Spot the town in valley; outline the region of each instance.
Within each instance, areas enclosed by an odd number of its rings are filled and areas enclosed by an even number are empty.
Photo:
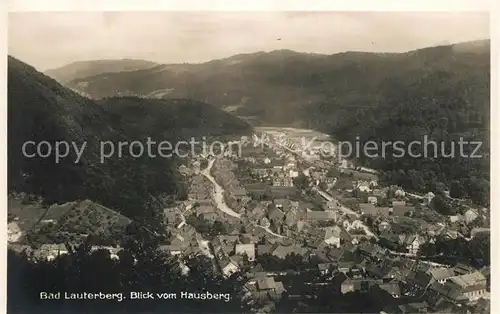
[[[203,11],[89,11],[39,12],[22,10],[8,13],[7,116],[7,310],[8,314],[239,313],[435,313],[484,314],[492,312],[490,240],[492,206],[490,151],[491,147],[490,84],[491,51],[489,11],[412,12],[376,11],[266,11],[261,12]]]
[[[312,130],[272,127],[257,128],[254,135],[241,137],[242,155],[238,156],[235,152],[219,155],[197,156],[178,169],[189,183],[187,200],[176,202],[163,210],[162,223],[169,237],[158,248],[175,257],[187,276],[190,270],[183,262],[184,258],[200,255],[211,261],[211,267],[226,278],[237,272],[246,278],[244,300],[256,308],[272,310],[286,299],[286,303],[302,306],[321,296],[339,297],[357,292],[377,298],[390,298],[393,307],[388,312],[398,310],[402,313],[446,308],[452,310],[467,306],[486,306],[489,299],[490,266],[481,267],[463,263],[453,250],[456,242],[472,243],[489,234],[489,210],[449,196],[449,192],[417,194],[397,186],[380,185],[375,170],[357,166],[348,160],[338,161],[336,157],[323,158],[317,144],[301,150],[303,138],[329,138]],[[50,260],[68,252],[68,243],[42,244],[36,248],[17,243],[22,236],[19,217],[12,217],[9,227],[9,246],[12,250],[31,252],[35,258]],[[37,225],[57,225],[58,221],[50,213],[60,211],[62,207],[95,207],[89,200],[74,204],[52,205]],[[442,215],[434,208],[436,197],[453,204],[459,209],[455,215]],[[104,250],[114,259],[120,259],[120,247],[92,246],[91,251]],[[12,201],[22,204],[22,194]]]

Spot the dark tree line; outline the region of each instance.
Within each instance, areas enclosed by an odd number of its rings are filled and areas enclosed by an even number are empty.
[[[240,273],[226,279],[215,271],[211,260],[202,256],[196,256],[183,261],[191,269],[187,276],[182,274],[178,258],[171,256],[158,250],[158,240],[147,232],[137,230],[125,245],[124,249],[120,254],[119,260],[111,259],[109,252],[101,250],[90,252],[90,247],[88,243],[75,248],[69,255],[62,255],[51,261],[35,261],[22,254],[8,250],[8,303],[9,313],[55,313],[59,312],[70,313],[201,313],[212,312],[238,313],[245,310],[242,298],[244,281]],[[102,301],[96,300],[85,301],[65,300],[39,300],[40,291],[51,292],[93,292],[112,293],[123,292],[124,296],[129,296],[129,292],[176,293],[183,291],[196,293],[206,291],[213,293],[230,293],[231,299],[228,303],[223,300],[133,300],[127,299],[120,302],[109,300]]]
[[[399,81],[394,81],[389,85],[382,103],[374,104],[345,113],[342,120],[332,128],[333,135],[339,140],[354,143],[359,142],[361,147],[360,156],[355,156],[363,164],[380,170],[381,181],[391,184],[399,185],[409,190],[421,192],[449,190],[452,197],[461,198],[469,198],[478,204],[489,206],[489,72],[465,72],[454,64],[448,72],[434,69],[425,73],[410,73]],[[370,156],[366,155],[362,149],[367,141],[373,141],[378,144],[377,157],[374,151],[370,151]],[[382,150],[383,143],[402,141],[403,154],[391,145]],[[481,158],[474,158],[472,154],[477,144],[463,144],[461,153],[460,140],[464,142],[481,142],[480,149],[473,155]],[[418,141],[421,145],[408,146],[413,141]],[[487,59],[483,59],[485,68]]]
[[[419,254],[428,257],[434,257],[448,260],[454,262],[461,262],[478,268],[490,265],[490,235],[487,233],[478,233],[474,238],[469,241],[460,237],[456,239],[447,239],[439,238],[433,243],[425,243],[420,249]]]

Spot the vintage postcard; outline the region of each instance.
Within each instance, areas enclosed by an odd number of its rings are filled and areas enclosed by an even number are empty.
[[[471,313],[490,313],[490,56],[490,13],[486,11],[331,11],[165,11],[13,11],[8,14],[7,115],[8,165],[7,313],[11,313]]]

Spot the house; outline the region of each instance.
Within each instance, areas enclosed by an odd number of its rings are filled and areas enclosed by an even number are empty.
[[[231,258],[227,257],[223,257],[219,262],[219,265],[224,276],[228,277],[235,273],[239,270],[239,267],[237,262]]]
[[[454,285],[458,288],[461,293],[471,301],[475,301],[481,298],[486,294],[487,290],[487,281],[485,276],[481,272],[477,271],[472,273],[459,276],[452,277],[447,280],[446,284]]]
[[[274,178],[273,181],[273,186],[276,187],[292,187],[294,186],[292,178],[288,177],[283,177],[281,178]]]
[[[176,239],[177,240],[171,241],[171,244],[165,245],[159,245],[159,250],[166,252],[172,255],[181,255],[190,246],[189,242],[187,242]]]
[[[248,256],[248,260],[250,261],[254,261],[255,259],[255,244],[251,243],[253,244],[236,244],[235,247],[235,254],[240,255],[246,254]]]
[[[362,281],[358,280],[354,280],[348,277],[342,282],[341,287],[341,294],[345,294],[350,292],[359,291],[361,290],[361,285]]]
[[[256,221],[260,220],[262,218],[266,215],[265,207],[261,204],[257,204],[254,208],[250,209],[247,215],[251,220]]]
[[[282,170],[285,165],[285,161],[282,159],[274,158],[269,165],[275,169]]]
[[[247,191],[243,188],[236,188],[232,190],[232,195],[237,198],[242,198],[247,196]]]
[[[326,210],[336,210],[339,206],[338,202],[336,201],[327,201],[326,204]]]
[[[268,212],[269,220],[275,222],[273,223],[277,224],[283,221],[285,217],[285,214],[279,209],[273,206]]]
[[[46,260],[52,260],[61,255],[63,255],[68,254],[68,250],[64,244],[42,244],[39,250],[35,252],[35,256]]]
[[[387,250],[377,245],[366,242],[358,246],[358,250],[361,255],[361,256],[369,258],[373,260],[381,260],[387,254]]]
[[[199,174],[201,169],[200,167],[201,165],[199,161],[197,160],[193,162],[192,165],[193,172],[197,175]]]
[[[308,210],[306,213],[306,219],[310,221],[319,221],[336,220],[337,218],[337,213],[334,211],[329,210],[325,211],[316,211]]]
[[[273,250],[272,255],[281,259],[285,259],[288,255],[294,254],[303,256],[307,254],[307,249],[301,246],[295,245],[283,246],[285,245],[279,245]]]
[[[356,264],[355,262],[351,261],[346,261],[338,263],[337,267],[339,272],[345,274],[352,270],[351,269],[355,268]]]
[[[372,191],[372,195],[377,198],[380,199],[385,198],[387,194],[387,191],[384,189],[375,189]]]
[[[296,223],[298,220],[298,215],[293,211],[291,211],[286,214],[284,222],[286,226],[291,227],[296,224]]]
[[[26,253],[27,256],[29,256],[33,253],[33,249],[32,247],[28,245],[24,245],[16,243],[9,243],[8,248],[10,250],[20,253]]]
[[[246,233],[240,234],[242,233],[238,232],[239,236],[239,239],[240,243],[245,244],[255,244],[259,242],[259,238],[258,236],[251,233]]]
[[[398,306],[400,313],[409,313],[413,314],[418,313],[427,313],[427,309],[429,306],[427,302],[413,302],[411,303],[403,304]]]
[[[428,192],[428,193],[424,195],[424,205],[429,205],[431,204],[432,200],[435,196],[435,194],[431,192]]]
[[[401,278],[401,270],[389,260],[383,260],[375,265],[371,264],[366,269],[366,273],[370,275],[371,277],[381,279],[385,282],[390,282]],[[368,264],[368,260],[367,261]]]
[[[425,243],[424,242],[423,238],[417,235],[400,235],[399,238],[399,243],[404,247],[405,247],[410,254],[417,254],[421,244]]]
[[[338,261],[342,258],[344,250],[338,248],[332,247],[333,248],[329,248],[326,253],[326,257],[331,261],[336,262]]]
[[[397,189],[394,193],[395,196],[398,197],[405,197],[406,194],[404,190],[400,189]]]
[[[8,223],[8,242],[12,243],[20,240],[23,234],[23,233],[18,224],[18,223],[13,221],[13,222]]]
[[[477,210],[477,209],[470,208],[464,213],[464,217],[466,222],[469,223],[473,221],[479,217],[479,213]]]
[[[337,246],[335,247],[340,247],[341,239],[342,227],[341,229],[338,225],[333,227],[328,227],[324,229],[324,242],[330,245]]]
[[[424,270],[420,270],[416,269],[418,270],[411,270],[406,277],[406,278],[405,282],[413,286],[413,289],[425,289],[434,282],[435,282],[431,275],[425,271]]]
[[[470,266],[466,265],[467,264],[458,263],[453,269],[456,275],[463,275],[471,273],[475,271],[475,269]]]
[[[483,275],[487,280],[487,286],[490,286],[491,272],[491,267],[487,266],[489,267],[484,267],[480,270]]]
[[[406,202],[401,200],[393,200],[392,203],[392,207],[399,206],[406,206]]]
[[[359,291],[368,291],[372,286],[383,283],[379,280],[367,279],[358,278],[360,279],[349,278],[351,277],[346,276],[347,278],[341,283],[340,290],[341,294],[345,294],[350,292]]]
[[[285,290],[283,285],[282,282],[276,282],[273,277],[264,276],[259,276],[256,281],[256,285],[259,292],[268,294],[271,298],[280,298],[282,294]]]
[[[363,182],[358,183],[356,187],[360,192],[370,192],[371,190],[370,183],[365,181],[361,181]]]
[[[373,203],[362,203],[360,204],[359,205],[361,214],[374,217],[377,216],[378,212],[377,208],[375,207]]]
[[[232,252],[235,247],[235,242],[239,240],[239,235],[219,235],[211,241],[211,245],[213,249],[214,254],[220,259],[225,256],[229,256]]]
[[[279,198],[281,199],[274,199],[273,202],[276,208],[286,211],[290,210],[291,205],[291,201],[287,199]]]
[[[382,283],[377,285],[380,289],[385,291],[390,294],[393,298],[397,298],[401,297],[402,294],[400,282],[394,280],[387,283]]]
[[[441,233],[442,238],[446,240],[450,240],[460,238],[458,237],[463,237],[463,235],[457,231],[455,230],[447,229],[445,228]]]
[[[460,292],[459,287],[453,284],[446,282],[445,284],[441,284],[437,282],[433,282],[433,283],[429,285],[429,293],[435,297],[432,298],[438,300],[441,298],[454,304],[459,304],[459,305],[468,303],[469,299]]]
[[[332,263],[322,263],[318,264],[318,269],[320,274],[322,275],[326,275],[330,274],[333,270],[334,267]]]
[[[384,232],[385,231],[389,231],[391,229],[391,225],[387,222],[386,221],[382,221],[378,226],[378,229],[380,233]]]
[[[377,198],[378,197],[372,196],[368,196],[368,203],[370,203],[374,205],[376,205],[378,201]]]
[[[270,254],[276,249],[279,244],[274,245],[270,244],[261,244],[257,245],[257,255]]]
[[[213,224],[217,219],[218,218],[218,214],[215,212],[206,212],[199,215],[203,220],[208,221],[208,222]]]
[[[444,232],[446,228],[444,224],[442,223],[438,223],[434,224],[429,224],[427,227],[427,234],[431,237],[436,237],[442,234],[443,230]]]
[[[299,176],[299,171],[295,169],[294,170],[294,166],[293,168],[289,170],[288,176],[291,178],[295,178]]]
[[[473,228],[470,233],[471,233],[471,238],[474,238],[477,234],[484,233],[488,233],[488,234],[490,233],[490,229],[488,228]]]
[[[411,206],[401,205],[395,205],[397,206],[393,206],[393,212],[392,210],[393,216],[397,216],[401,217],[415,210],[415,207]]]
[[[119,260],[119,252],[123,249],[119,247],[117,247],[117,248],[109,246],[92,246],[91,248],[91,252],[97,251],[100,250],[104,250],[108,252],[109,252],[111,260],[112,259]]]
[[[183,222],[182,216],[178,208],[177,207],[173,207],[171,208],[167,208],[163,210],[164,223],[169,226],[173,227],[177,227],[181,222]]]
[[[457,215],[453,215],[447,216],[451,224],[452,223],[459,222],[463,220],[465,218],[462,215],[458,214]]]
[[[346,229],[348,230],[359,229],[363,229],[364,227],[363,222],[359,220],[355,219],[357,220],[352,221]]]
[[[429,275],[430,274],[434,280],[442,284],[444,284],[446,281],[448,279],[455,276],[455,272],[452,268],[448,268],[443,267],[439,268],[433,268],[428,271]]]
[[[271,225],[270,220],[265,217],[263,217],[260,221],[260,225],[265,228],[269,228]]]
[[[296,230],[299,232],[305,231],[308,227],[309,226],[304,220],[300,219],[299,219],[296,224]]]

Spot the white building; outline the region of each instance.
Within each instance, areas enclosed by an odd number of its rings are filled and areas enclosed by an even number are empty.
[[[230,258],[226,258],[222,260],[220,264],[222,272],[225,277],[228,277],[235,273],[239,270],[237,263]]]

